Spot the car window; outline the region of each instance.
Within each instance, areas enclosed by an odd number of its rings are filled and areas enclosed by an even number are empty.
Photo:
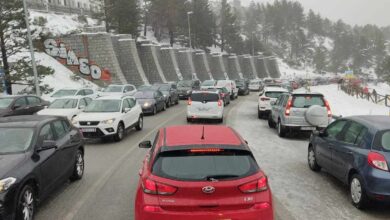
[[[344,120],[340,120],[338,121],[337,121],[328,126],[327,130],[326,128],[327,137],[334,140],[338,140],[340,138],[339,136],[343,130],[344,127],[347,123],[348,122]]]
[[[122,108],[123,112],[126,108],[130,108],[130,103],[126,100],[128,99],[124,99],[123,101]]]
[[[281,104],[282,102],[283,104],[284,96],[283,95],[279,97],[276,102],[275,105],[280,106]]]
[[[150,157],[152,157],[154,153],[155,149],[157,145],[158,140],[160,133],[161,132],[157,132],[157,133],[154,139],[153,144],[150,150]],[[150,162],[153,160],[148,161]]]
[[[293,97],[292,106],[292,107],[297,108],[307,108],[314,105],[325,106],[325,103],[322,96],[315,95],[317,96],[309,95],[297,95]]]
[[[69,132],[71,129],[69,122],[64,120],[61,120],[62,123],[66,132]]]
[[[344,133],[343,137],[341,137],[341,141],[342,141],[349,144],[358,144],[358,142],[357,142],[360,137],[360,139],[362,138],[361,134],[364,133],[365,127],[362,125],[358,123],[354,122],[350,122],[350,123],[345,132]]]
[[[284,92],[275,91],[271,91],[269,92],[265,92],[265,96],[271,98],[279,98]]]
[[[92,102],[92,98],[84,98],[85,101],[87,105],[90,105],[88,104]]]
[[[41,130],[39,135],[39,139],[42,141],[48,141],[55,140],[53,131],[51,127],[51,124],[46,124]]]
[[[136,102],[134,99],[128,98],[130,99],[127,99],[128,104],[130,108],[133,108],[135,106]]]
[[[85,91],[85,95],[90,95],[94,94],[93,90],[90,89],[86,89]]]
[[[87,105],[87,103],[84,98],[82,99],[80,99],[79,106],[79,108],[86,107]]]
[[[34,97],[30,96],[32,97],[27,97],[28,102],[30,106],[33,106],[38,105],[42,102],[41,101],[38,97]]]
[[[57,140],[63,138],[66,134],[68,132],[64,126],[61,120],[56,120],[58,121],[53,122],[53,126],[56,136],[56,138]]]
[[[387,152],[390,152],[390,130],[382,130],[384,131],[379,131],[375,136],[374,142],[373,144],[373,148],[379,150]]]
[[[77,92],[76,96],[77,95],[85,96],[86,95],[85,90],[79,90],[81,91]]]
[[[16,106],[25,107],[27,105],[26,98],[24,97],[20,98],[19,98],[16,100],[14,105]]]
[[[159,98],[164,95],[159,91],[156,91],[155,93],[155,97],[158,98]]]
[[[215,93],[195,93],[191,94],[191,100],[195,102],[217,102],[219,99],[219,95]]]

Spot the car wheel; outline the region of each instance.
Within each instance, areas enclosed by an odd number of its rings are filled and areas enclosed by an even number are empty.
[[[16,220],[32,220],[34,216],[35,208],[35,192],[32,186],[28,185],[26,185],[22,189],[18,199],[17,207],[16,212]]]
[[[139,117],[138,122],[135,128],[137,128],[135,129],[139,131],[143,129],[143,119],[142,115],[140,116]]]
[[[261,111],[259,109],[258,112],[258,118],[261,119],[263,118],[263,115]]]
[[[69,179],[73,181],[82,179],[84,172],[84,156],[81,150],[78,150],[76,154],[76,158],[73,173],[72,175]]]
[[[268,124],[270,128],[275,128],[275,124],[272,119],[272,118],[271,114],[268,118]]]
[[[162,111],[166,111],[167,107],[167,103],[164,103]]]
[[[180,104],[179,103],[179,98],[177,98],[175,102],[176,105]]]
[[[222,118],[218,120],[219,123],[223,123],[224,119]]]
[[[317,164],[315,152],[314,153],[314,149],[311,145],[308,150],[308,164],[309,166],[312,171],[316,171],[316,172],[321,170],[321,167]]]
[[[167,104],[166,105],[168,109],[170,107],[172,103],[171,104],[171,99],[169,97]]]
[[[155,115],[157,114],[157,108],[158,107],[154,106],[152,114]]]
[[[187,122],[190,123],[192,122],[192,119],[191,118],[187,118]]]
[[[278,120],[277,127],[277,129],[279,137],[285,137],[286,135],[286,130],[283,125],[282,125],[280,120]]]
[[[368,197],[364,188],[362,178],[360,175],[356,174],[355,174],[351,177],[350,182],[350,195],[352,200],[352,204],[357,208],[359,209],[363,209],[367,206],[369,198]]]
[[[117,130],[117,132],[114,136],[114,140],[117,142],[121,141],[122,140],[124,136],[125,130],[123,123],[119,123]]]

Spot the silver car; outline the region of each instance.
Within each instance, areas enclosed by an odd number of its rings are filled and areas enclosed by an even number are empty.
[[[278,134],[280,137],[284,137],[288,131],[310,132],[317,129],[320,130],[326,128],[333,118],[329,104],[325,99],[323,95],[319,93],[290,93],[292,94],[285,93],[279,97],[276,101],[271,103],[272,107],[268,122],[270,128],[277,128]]]

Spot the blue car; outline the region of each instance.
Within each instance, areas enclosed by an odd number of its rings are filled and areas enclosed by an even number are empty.
[[[349,186],[351,199],[354,206],[360,209],[365,208],[370,200],[383,201],[390,201],[390,174],[388,164],[390,160],[390,116],[354,116],[340,119],[333,122],[324,131],[314,131],[310,139],[308,150],[308,163],[311,170],[316,171],[320,171],[322,167],[329,173],[342,181]]]

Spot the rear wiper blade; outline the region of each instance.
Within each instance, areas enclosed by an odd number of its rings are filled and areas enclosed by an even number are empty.
[[[239,177],[238,175],[226,174],[222,175],[210,175],[205,178],[208,181],[216,181],[224,179],[236,178]]]

